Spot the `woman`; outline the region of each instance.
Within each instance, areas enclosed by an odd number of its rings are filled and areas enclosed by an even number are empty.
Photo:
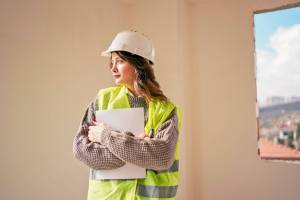
[[[74,139],[73,150],[75,157],[91,168],[90,175],[88,195],[89,200],[103,199],[108,200],[119,200],[175,199],[178,183],[178,168],[179,164],[178,157],[178,144],[180,121],[180,114],[176,105],[167,99],[155,78],[152,66],[155,62],[154,57],[154,49],[151,41],[143,35],[133,31],[124,31],[117,34],[109,48],[102,55],[110,57],[110,69],[117,86],[100,90],[95,99],[88,107],[82,120],[77,134]],[[99,122],[95,122],[95,111],[99,110],[123,108],[129,107],[143,107],[145,112],[145,129],[144,137],[137,137],[129,132],[122,132],[115,130],[105,124]],[[113,169],[123,166],[126,163],[131,163],[147,169],[146,178],[142,179],[112,180],[102,180],[96,179],[96,170]]]

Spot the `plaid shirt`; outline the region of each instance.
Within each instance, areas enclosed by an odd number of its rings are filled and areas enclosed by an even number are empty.
[[[148,137],[143,138],[139,137],[136,137],[128,132],[104,132],[101,136],[101,141],[100,143],[88,141],[88,127],[92,125],[92,121],[95,120],[95,111],[98,110],[98,101],[96,97],[90,104],[86,110],[81,122],[73,143],[73,152],[75,157],[91,168],[96,170],[103,169],[112,169],[121,167],[127,162],[149,169],[158,170],[164,170],[169,168],[172,164],[174,160],[174,155],[178,138],[178,126],[177,128],[178,120],[176,110],[171,113],[169,117],[157,130],[155,136],[150,138]],[[145,115],[145,125],[148,117],[148,105],[142,97],[136,97],[128,94],[128,99],[131,107],[144,107]]]

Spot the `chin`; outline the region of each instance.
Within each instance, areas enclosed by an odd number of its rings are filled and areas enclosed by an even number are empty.
[[[115,84],[118,85],[123,85],[122,81],[116,80],[115,79]]]

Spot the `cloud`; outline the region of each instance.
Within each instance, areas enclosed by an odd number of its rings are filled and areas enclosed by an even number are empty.
[[[258,99],[261,100],[269,96],[300,96],[300,24],[296,24],[292,26],[287,28],[279,27],[270,37],[269,44],[270,48],[269,50],[263,49],[256,49],[257,65],[257,81]]]

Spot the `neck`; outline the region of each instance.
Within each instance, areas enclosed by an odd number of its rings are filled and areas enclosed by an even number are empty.
[[[138,92],[134,89],[133,85],[129,86],[126,86],[131,93],[135,96],[139,96]]]

